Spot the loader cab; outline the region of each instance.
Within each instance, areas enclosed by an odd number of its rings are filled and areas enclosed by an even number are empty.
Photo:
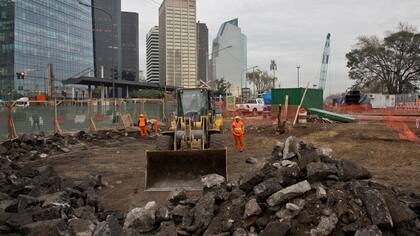
[[[177,91],[177,116],[180,117],[190,118],[192,120],[196,122],[200,120],[200,117],[205,116],[209,114],[209,112],[213,112],[211,105],[210,94],[208,90],[204,89],[181,89]]]

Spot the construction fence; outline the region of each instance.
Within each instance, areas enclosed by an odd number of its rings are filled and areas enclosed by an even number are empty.
[[[10,139],[25,133],[43,133],[47,134],[76,132],[81,130],[88,131],[94,131],[104,129],[117,129],[126,128],[134,125],[137,121],[139,114],[144,114],[147,118],[161,121],[167,121],[175,109],[175,102],[162,99],[118,99],[116,100],[84,100],[76,101],[66,100],[44,101],[9,101],[0,103],[0,140]]]

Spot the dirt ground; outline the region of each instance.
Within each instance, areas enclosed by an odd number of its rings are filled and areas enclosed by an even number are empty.
[[[271,122],[260,122],[256,120],[250,120],[249,123],[262,125],[259,129],[252,128],[248,131],[246,137],[246,151],[238,154],[234,149],[229,131],[224,134],[226,145],[228,149],[228,174],[230,179],[257,167],[245,162],[247,157],[254,157],[261,163],[271,155],[273,145],[279,140],[283,140],[290,135],[294,135],[308,142],[321,147],[329,147],[333,149],[335,158],[354,160],[369,169],[375,175],[374,179],[382,183],[389,184],[407,190],[420,190],[420,144],[400,141],[396,132],[388,128],[383,124],[360,123],[356,124],[310,125],[294,129],[290,134],[279,135],[274,132]],[[145,150],[154,150],[155,140],[151,139],[146,140],[131,137],[127,137],[121,140],[74,148],[72,152],[53,157],[45,161],[39,161],[34,165],[43,165],[47,164],[53,166],[59,174],[76,179],[91,174],[100,174],[108,185],[100,191],[100,204],[108,209],[118,210],[125,212],[132,208],[142,206],[149,201],[154,200],[165,204],[168,193],[164,192],[145,192],[144,187],[146,158],[145,157]]]

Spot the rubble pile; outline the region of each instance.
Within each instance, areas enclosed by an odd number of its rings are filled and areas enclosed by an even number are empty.
[[[73,135],[66,135],[62,136],[57,134],[49,137],[42,133],[40,134],[24,134],[18,138],[13,140],[9,140],[0,144],[0,156],[5,157],[13,161],[30,161],[47,158],[49,156],[61,153],[67,153],[71,152],[72,147],[76,145],[83,145],[90,142],[97,141],[105,141],[110,145],[114,144],[116,145],[120,144],[122,139],[135,139],[132,137],[128,137],[128,132],[108,131],[93,133],[88,133],[81,131]]]
[[[202,177],[203,193],[198,199],[190,198],[184,190],[170,192],[167,205],[161,205],[153,201],[140,208],[134,208],[125,215],[118,212],[102,210],[98,204],[97,191],[104,187],[100,176],[90,176],[74,181],[59,176],[50,166],[32,167],[23,165],[24,156],[34,151],[21,148],[28,144],[39,153],[57,145],[66,147],[66,143],[93,141],[110,137],[118,139],[128,136],[124,134],[103,133],[97,136],[81,132],[73,136],[46,138],[35,136],[27,139],[21,138],[2,145],[6,150],[1,150],[0,163],[0,235],[93,235],[126,236],[149,235],[217,235],[221,236],[314,235],[420,235],[420,193],[407,193],[370,181],[371,174],[364,168],[350,161],[336,160],[331,157],[332,149],[320,149],[291,137],[275,146],[271,157],[253,171],[227,182],[224,177],[214,174]],[[11,150],[24,149],[23,154],[14,156]]]
[[[88,134],[84,132],[80,132],[74,135],[56,135],[48,137],[43,134],[35,135],[29,135],[25,134],[16,139],[7,141],[0,145],[0,235],[120,235],[122,231],[122,224],[124,220],[124,215],[118,212],[108,211],[99,208],[97,190],[104,187],[100,176],[88,176],[78,181],[74,181],[61,177],[49,166],[34,167],[26,162],[48,158],[60,153],[69,153],[75,145],[84,145],[84,142],[89,142],[100,140],[105,142],[119,140],[123,138],[129,138],[125,132],[99,132],[95,134]]]
[[[56,172],[49,166],[44,166],[37,168],[26,168],[2,156],[0,166],[0,235],[106,235],[105,232],[113,232],[113,235],[120,235],[122,228],[119,221],[123,222],[124,216],[116,212],[105,212],[98,208],[98,202],[97,189],[102,187],[101,176],[89,176],[74,182],[58,176]]]
[[[211,175],[203,177],[203,195],[198,199],[190,199],[183,190],[172,192],[169,197],[169,207],[162,206],[154,202],[149,202],[144,208],[136,208],[129,212],[124,222],[123,231],[125,235],[227,235],[242,236],[259,235],[263,236],[272,235],[364,235],[420,235],[420,195],[416,193],[407,194],[398,192],[394,189],[370,181],[371,175],[366,169],[350,161],[331,159],[331,149],[318,149],[313,146],[301,142],[293,137],[289,137],[285,143],[279,143],[274,149],[272,157],[257,170],[245,174],[236,180],[226,181],[221,175]]]

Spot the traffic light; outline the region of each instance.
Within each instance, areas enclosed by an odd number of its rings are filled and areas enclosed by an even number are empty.
[[[16,75],[17,75],[17,79],[21,79],[24,80],[25,78],[25,73],[23,72],[17,72]]]

